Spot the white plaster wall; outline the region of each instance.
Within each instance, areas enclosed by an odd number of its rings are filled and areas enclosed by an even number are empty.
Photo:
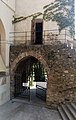
[[[12,31],[14,31],[14,25],[12,25],[12,21],[14,13],[14,10],[13,12],[14,8],[12,11],[7,5],[6,7],[6,3],[5,5],[1,0],[0,3],[0,18],[4,26],[6,38],[6,42],[10,41],[9,40],[9,33]],[[8,65],[9,67],[9,61],[8,57],[9,59],[9,54],[6,53],[10,53],[7,51],[9,51],[9,47],[6,43],[6,46],[2,47],[2,51],[1,49],[2,52],[2,56],[4,61],[7,67]]]
[[[51,2],[55,1],[53,0],[49,1],[51,0],[21,0],[23,1],[19,0],[16,0],[16,11],[15,16],[17,17],[22,16],[26,16],[30,15],[34,13],[41,12],[43,13],[43,6],[44,6],[50,3]],[[31,18],[28,18],[28,19],[15,24],[15,30],[18,31],[30,31],[31,29]],[[43,29],[57,29],[58,27],[56,23],[57,22],[51,22],[53,21],[45,22],[44,20],[43,25],[44,26]],[[42,16],[39,16],[39,18],[42,18]]]
[[[6,6],[10,8],[10,9],[15,11],[15,0],[1,0],[5,5],[6,3]]]
[[[5,39],[6,43],[10,42],[9,41],[9,35],[10,37],[9,33],[12,31],[14,31],[14,25],[12,23],[13,16],[15,11],[15,7],[14,3],[15,5],[15,0],[0,0],[0,20],[1,20],[5,30]],[[0,84],[0,105],[3,104],[9,100],[10,100],[10,80],[9,76],[5,78],[6,82],[4,84]],[[5,64],[6,68],[6,74],[9,74],[9,50],[10,44],[4,44],[1,46],[1,55]],[[0,80],[2,79],[1,77]]]
[[[5,79],[5,83],[3,84],[0,83],[0,106],[1,105],[10,100],[10,81],[9,76],[7,80],[4,76],[4,79],[2,76],[1,78],[0,76],[0,81],[1,83],[1,80]]]

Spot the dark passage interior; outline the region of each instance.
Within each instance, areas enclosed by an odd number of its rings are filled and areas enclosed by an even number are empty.
[[[35,43],[38,44],[42,44],[42,31],[43,27],[42,29],[42,23],[36,23],[36,36]]]
[[[36,100],[36,96],[37,97],[45,101],[46,101],[46,88],[47,78],[47,74],[43,66],[35,57],[29,56],[29,57],[22,59],[18,64],[15,71],[14,78],[15,83],[14,84],[15,88],[14,95],[16,99],[17,97],[20,98],[31,100]]]
[[[43,20],[41,19],[35,19],[37,20],[32,20],[31,25],[31,40],[32,44],[39,45],[43,43]]]

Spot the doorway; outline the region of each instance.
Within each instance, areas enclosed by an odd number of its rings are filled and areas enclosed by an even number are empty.
[[[44,101],[46,101],[46,97],[47,83],[47,73],[44,67],[41,63],[39,63],[41,62],[34,57],[31,56],[27,57],[28,58],[22,60],[19,62],[17,67],[15,71],[14,78],[14,82],[15,80],[14,84],[15,88],[14,95],[15,98],[26,99],[30,100],[34,102],[38,102],[39,100],[37,99],[40,99]]]
[[[36,36],[35,43],[38,44],[42,44],[42,32],[43,34],[42,29],[42,22],[40,23],[36,23]]]
[[[35,44],[42,44],[43,42],[43,23],[42,19],[35,19],[37,20],[32,20],[31,31],[32,31],[31,34],[32,43]]]

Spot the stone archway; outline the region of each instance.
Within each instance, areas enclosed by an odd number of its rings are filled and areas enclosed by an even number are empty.
[[[41,54],[37,53],[34,51],[30,51],[28,52],[24,52],[17,56],[17,58],[12,62],[10,71],[11,73],[11,81],[13,81],[13,85],[11,86],[13,89],[13,91],[11,88],[11,93],[13,97],[14,90],[14,85],[13,87],[14,83],[14,74],[17,67],[21,60],[22,62],[23,59],[27,59],[29,57],[33,57],[37,59],[44,67],[47,73],[47,75],[49,80],[50,74],[50,70],[47,63]],[[47,100],[47,92],[46,94],[46,102]],[[47,81],[47,85],[48,87],[48,83]]]
[[[1,19],[0,20],[0,52],[3,59],[4,60],[5,60],[5,56],[6,46],[5,48],[6,41],[6,37],[5,28],[3,23]]]
[[[29,51],[31,52],[24,52],[17,56],[17,57],[13,62],[11,66],[11,74],[13,74],[16,66],[19,61],[26,57],[31,56],[32,56],[39,60],[44,66],[47,72],[48,76],[49,79],[50,70],[47,63],[44,59],[42,55],[33,51]]]
[[[4,40],[5,40],[6,37],[5,30],[2,20],[0,18],[0,29],[1,39]]]

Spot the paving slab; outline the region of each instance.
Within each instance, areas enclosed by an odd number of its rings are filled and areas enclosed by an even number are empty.
[[[61,120],[60,116],[59,115],[57,110],[55,110],[49,109],[44,106],[40,106],[39,104],[39,107],[37,103],[37,105],[35,104],[30,104],[30,102],[26,103],[28,102],[22,103],[17,101],[11,102],[13,101],[9,101],[9,102],[1,106],[0,107],[0,120]]]

